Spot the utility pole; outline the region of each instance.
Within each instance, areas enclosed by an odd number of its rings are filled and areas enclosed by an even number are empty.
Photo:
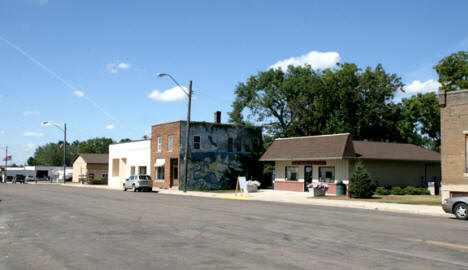
[[[4,172],[3,181],[5,183],[7,183],[6,176],[7,178],[7,172],[8,156],[8,146],[6,146],[5,164],[5,168]]]
[[[191,106],[192,86],[192,79],[189,84],[188,103],[187,121],[186,128],[185,154],[184,159],[184,178],[185,176],[184,183],[184,192],[187,192],[188,171],[188,163],[189,145],[190,125],[190,118]]]
[[[63,184],[65,184],[66,180],[65,181],[66,177],[66,123],[64,123],[64,145],[63,162]]]

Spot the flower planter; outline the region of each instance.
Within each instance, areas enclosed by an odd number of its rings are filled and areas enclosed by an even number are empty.
[[[248,184],[247,185],[247,192],[257,192],[258,189],[257,185],[253,184],[252,185]]]
[[[313,189],[309,189],[312,191],[313,197],[324,196],[325,196],[326,190],[328,189],[318,188],[311,188]]]

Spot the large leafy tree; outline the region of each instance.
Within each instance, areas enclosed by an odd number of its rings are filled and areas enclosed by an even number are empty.
[[[441,89],[450,91],[451,90],[468,89],[468,51],[460,51],[451,55],[442,59],[434,68],[438,74],[439,78],[439,82],[441,85]]]
[[[356,139],[404,141],[396,126],[400,116],[400,107],[392,102],[394,94],[403,87],[401,79],[394,74],[388,74],[380,64],[374,68],[368,67],[363,71],[353,63],[340,64],[334,69],[328,69],[321,71],[313,70],[310,66],[300,67],[290,66],[286,72],[279,69],[271,69],[248,78],[245,83],[239,83],[235,92],[236,98],[232,106],[233,110],[230,114],[230,121],[235,123],[244,124],[250,121],[264,124],[268,133],[275,137],[280,136],[299,136],[351,132]]]

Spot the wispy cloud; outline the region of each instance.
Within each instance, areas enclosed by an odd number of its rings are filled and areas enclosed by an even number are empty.
[[[186,94],[177,86],[175,87],[161,92],[158,90],[153,90],[147,97],[154,100],[159,101],[167,102],[178,101],[184,100],[186,98]],[[187,91],[187,88],[182,86],[185,91]]]
[[[33,115],[40,114],[40,111],[36,110],[31,110],[27,111],[23,111],[23,113],[21,113],[25,116],[28,116]]]
[[[112,74],[116,74],[119,73],[120,70],[125,70],[130,69],[131,65],[128,63],[123,62],[119,61],[115,61],[106,65],[106,69]]]
[[[433,79],[429,79],[429,80],[422,82],[418,80],[415,80],[409,84],[404,87],[404,90],[408,93],[420,93],[435,92],[439,89],[440,85],[440,83]]]
[[[72,92],[74,93],[73,94],[79,98],[83,98],[85,95],[85,93],[81,91],[77,90],[76,90]]]
[[[312,51],[300,56],[288,58],[289,59],[282,60],[269,67],[269,69],[281,69],[284,71],[286,71],[289,65],[296,66],[301,66],[310,65],[314,69],[322,69],[331,68],[335,66],[339,61],[340,63],[341,58],[338,52],[326,52]]]
[[[106,125],[105,129],[110,130],[116,129],[115,128],[115,124],[108,124],[110,125]]]
[[[48,0],[28,0],[28,2],[35,3],[35,4],[44,5],[48,3]]]
[[[37,132],[33,132],[27,131],[28,132],[24,132],[23,135],[23,136],[28,137],[40,137],[44,136],[44,133]]]
[[[4,98],[3,97],[2,93],[1,95],[0,93],[0,99]]]
[[[0,130],[0,135],[5,135],[8,133],[6,131],[2,130]]]

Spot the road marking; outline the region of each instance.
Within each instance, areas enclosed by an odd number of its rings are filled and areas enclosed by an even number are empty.
[[[455,244],[444,242],[437,241],[431,240],[415,239],[411,239],[414,241],[424,243],[441,246],[449,247],[453,248],[468,249],[468,246],[466,245]]]
[[[229,199],[244,200],[250,200],[249,198],[245,197],[228,196],[227,196],[220,196],[219,198],[225,199]]]

